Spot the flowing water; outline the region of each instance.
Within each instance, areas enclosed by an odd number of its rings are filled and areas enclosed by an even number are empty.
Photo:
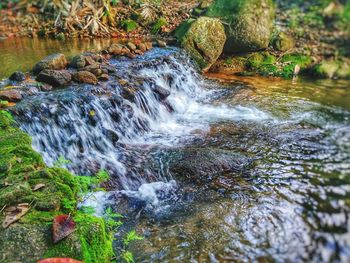
[[[210,75],[205,78],[197,74],[187,56],[177,49],[154,49],[143,56],[133,60],[121,59],[110,61],[117,71],[110,82],[96,86],[73,85],[65,89],[35,95],[18,104],[13,111],[21,127],[33,137],[33,145],[43,156],[48,165],[52,165],[61,155],[72,162],[66,166],[76,174],[92,175],[102,168],[108,170],[112,178],[107,185],[108,193],[98,193],[84,204],[94,206],[99,214],[108,206],[127,216],[122,232],[134,228],[146,238],[130,247],[137,262],[350,262],[350,83],[345,81],[289,81],[255,78],[237,79],[221,75]],[[116,79],[124,79],[122,86]]]

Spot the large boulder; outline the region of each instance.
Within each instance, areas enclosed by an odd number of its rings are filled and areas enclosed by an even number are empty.
[[[38,75],[42,70],[49,69],[60,70],[66,68],[66,67],[68,63],[66,58],[64,54],[53,54],[49,56],[40,61],[34,66],[32,70],[35,75]]]
[[[225,30],[223,25],[219,19],[206,17],[201,17],[193,22],[187,22],[178,29],[177,35],[182,47],[185,49],[198,64],[199,66],[204,72],[208,70],[221,54],[226,40]]]
[[[224,48],[225,53],[236,53],[252,51],[256,51],[267,48],[269,44],[273,29],[275,10],[275,6],[272,0],[216,0],[208,9],[206,16],[219,18],[225,22],[226,28],[227,41]]]
[[[72,77],[70,73],[66,70],[62,70],[58,71],[59,70],[52,70],[46,69],[42,71],[41,71],[37,77],[36,78],[37,81],[49,84],[55,87],[60,86],[66,85],[67,84],[71,81]]]

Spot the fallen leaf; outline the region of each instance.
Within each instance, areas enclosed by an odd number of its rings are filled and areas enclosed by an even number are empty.
[[[75,230],[75,223],[71,217],[72,216],[66,215],[59,215],[54,218],[52,232],[53,230],[53,242],[56,243],[68,236]]]
[[[36,191],[45,187],[45,184],[41,183],[36,185],[35,185],[32,190],[35,191]]]
[[[76,260],[69,258],[48,258],[46,259],[40,260],[36,263],[82,263],[84,262]]]
[[[29,211],[30,207],[31,206],[27,203],[22,203],[24,204],[18,204],[15,208],[15,206],[9,208],[5,210],[5,219],[2,224],[2,228],[6,228],[12,224],[17,221],[22,217]]]

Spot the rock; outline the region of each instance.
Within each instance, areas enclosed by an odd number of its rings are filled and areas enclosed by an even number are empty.
[[[227,41],[224,49],[225,53],[238,53],[252,51],[257,51],[268,47],[272,33],[274,22],[275,6],[272,0],[239,0],[235,1],[229,0],[216,0],[208,9],[206,15],[210,17],[214,17],[222,19],[226,24],[226,29]]]
[[[153,90],[155,94],[159,97],[160,100],[164,100],[169,96],[170,96],[171,93],[168,90],[157,85]]]
[[[42,71],[41,71],[39,75],[36,78],[37,81],[49,84],[55,87],[64,85],[68,84],[71,80],[71,74],[66,70],[52,70],[46,69]]]
[[[202,0],[199,5],[200,8],[202,9],[206,9],[212,4],[213,0]]]
[[[145,45],[146,45],[146,49],[149,50],[153,48],[153,46],[152,42],[146,42]]]
[[[338,77],[342,79],[350,79],[350,62],[346,63],[348,62],[341,62],[341,63],[338,69],[336,74],[337,76]]]
[[[172,152],[167,158],[169,158],[169,170],[178,180],[193,183],[199,184],[199,186],[208,187],[209,184],[215,181],[222,176],[228,176],[232,178],[240,176],[245,173],[251,162],[251,160],[243,155],[235,152],[216,149],[210,149],[186,148],[184,149]]]
[[[117,56],[122,55],[123,45],[119,44],[113,44],[108,48],[108,52],[112,55]]]
[[[101,77],[100,75],[98,79],[102,81],[108,81],[109,79],[109,78],[108,74],[102,74]]]
[[[73,74],[73,78],[76,82],[81,83],[92,84],[94,85],[98,83],[98,81],[95,75],[92,73],[88,71],[80,71]]]
[[[137,47],[140,51],[145,52],[147,51],[147,47],[145,43],[139,43],[141,44],[137,44]]]
[[[201,17],[189,25],[187,32],[183,36],[178,32],[180,39],[181,46],[185,49],[198,64],[199,66],[204,72],[208,70],[212,65],[218,59],[222,52],[226,39],[225,30],[222,24],[219,19],[205,17]]]
[[[14,72],[9,78],[12,81],[24,81],[26,78],[25,74],[19,71]]]
[[[9,89],[7,90],[1,90],[0,93],[0,100],[5,100],[11,102],[17,102],[22,100],[22,96],[21,91],[14,89]]]
[[[39,87],[41,91],[51,91],[53,88],[51,85],[43,83],[43,85],[42,83]]]
[[[284,52],[294,48],[295,44],[294,39],[290,36],[282,32],[280,32],[273,41],[273,48],[278,51]]]
[[[132,102],[136,101],[135,100],[135,97],[137,93],[137,89],[136,88],[128,87],[124,87],[122,91],[122,97]]]
[[[66,58],[64,54],[53,54],[45,58],[39,62],[34,66],[32,70],[35,75],[38,75],[41,71],[46,69],[55,70],[59,70],[64,69],[67,65],[68,64]]]
[[[96,62],[92,57],[88,56],[87,56],[86,55],[85,60],[87,67],[88,65],[92,65],[96,63]]]
[[[324,60],[314,66],[311,70],[311,75],[321,78],[332,78],[336,76],[336,73],[339,68],[339,62],[334,60]]]
[[[86,61],[84,56],[82,55],[78,55],[74,57],[73,57],[70,63],[70,66],[77,69],[84,68],[86,65]]]
[[[136,50],[137,48],[135,44],[131,42],[128,42],[127,45],[128,48],[132,51]]]
[[[166,42],[161,40],[157,40],[157,43],[158,47],[164,48],[168,45],[167,44]]]

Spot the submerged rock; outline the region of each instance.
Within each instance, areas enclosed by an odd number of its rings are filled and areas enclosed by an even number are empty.
[[[268,48],[273,28],[274,21],[275,7],[272,0],[239,0],[235,1],[229,0],[216,0],[208,9],[206,16],[220,18],[227,24],[226,29],[227,41],[224,50],[227,53],[237,53],[251,51],[255,51]]]
[[[80,71],[73,74],[73,78],[76,82],[81,83],[92,84],[94,85],[98,83],[98,81],[95,75],[88,71]]]
[[[8,78],[12,81],[24,81],[26,78],[25,74],[23,72],[17,71],[15,72]]]
[[[50,70],[46,69],[46,70],[41,71],[39,75],[36,78],[37,81],[46,83],[51,85],[55,87],[60,86],[66,85],[67,84],[71,81],[72,77],[70,73],[66,70]]]
[[[185,24],[180,27],[177,35],[180,39],[181,45],[192,57],[196,61],[200,67],[204,72],[209,70],[209,69],[222,53],[226,38],[224,26],[222,24],[219,19],[204,17],[202,17],[190,24]],[[186,32],[186,27],[189,29]]]
[[[35,75],[37,75],[43,70],[47,69],[56,70],[60,70],[66,68],[66,67],[68,63],[64,54],[53,54],[49,56],[40,61],[34,66],[32,70]]]
[[[247,157],[235,152],[216,149],[187,148],[174,153],[171,157],[169,171],[173,174],[180,180],[192,183],[197,183],[202,186],[208,186],[207,184],[213,183],[221,176],[236,177],[244,174],[251,162]]]

